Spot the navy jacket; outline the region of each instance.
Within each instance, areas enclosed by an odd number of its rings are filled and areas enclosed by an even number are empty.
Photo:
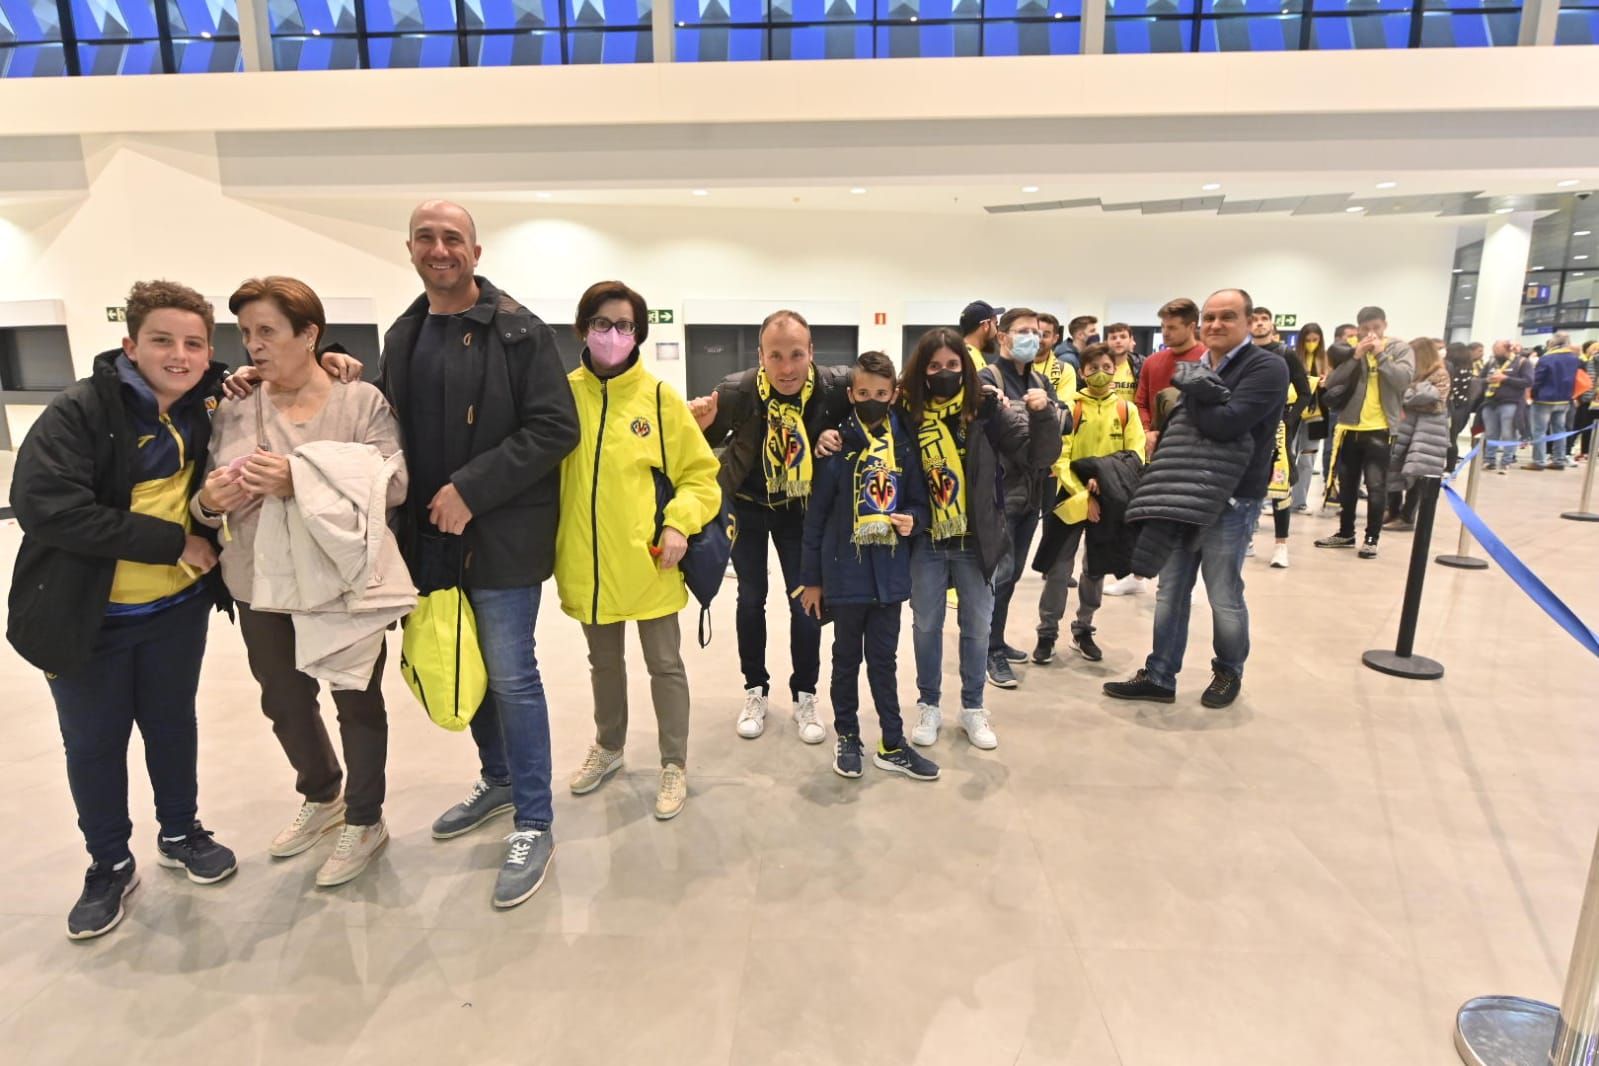
[[[908,601],[911,592],[910,559],[912,537],[924,533],[930,524],[927,488],[915,435],[897,411],[890,411],[896,463],[899,469],[897,513],[912,515],[914,524],[911,536],[901,537],[897,545],[855,545],[852,540],[855,513],[854,472],[858,455],[867,443],[861,427],[852,415],[843,423],[843,451],[819,461],[804,526],[800,584],[822,587],[825,605],[890,604]]]
[[[1534,373],[1532,398],[1535,403],[1548,404],[1571,403],[1575,389],[1577,371],[1582,362],[1570,347],[1548,350],[1539,361]]]
[[[1242,500],[1265,498],[1275,451],[1275,434],[1283,413],[1289,378],[1288,366],[1283,357],[1248,342],[1218,374],[1227,394],[1223,400],[1211,395],[1201,386],[1191,391],[1180,383],[1194,425],[1204,437],[1216,442],[1229,442],[1248,436],[1253,442],[1253,455],[1231,495]]]

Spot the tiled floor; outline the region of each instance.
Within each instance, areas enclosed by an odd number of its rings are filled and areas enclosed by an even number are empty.
[[[949,728],[934,753],[945,779],[924,785],[871,770],[856,783],[829,772],[830,746],[804,747],[780,714],[755,743],[733,735],[740,697],[729,591],[717,602],[715,644],[687,654],[695,701],[690,805],[677,821],[660,825],[649,815],[656,775],[645,675],[634,654],[634,728],[628,771],[585,799],[561,788],[591,736],[581,634],[550,605],[538,629],[554,721],[559,849],[550,881],[527,906],[502,914],[488,906],[503,826],[446,844],[428,838],[429,820],[465,792],[476,771],[470,740],[434,729],[392,675],[391,847],[361,881],[331,892],[311,884],[321,850],[273,863],[264,844],[297,807],[288,770],[259,710],[236,631],[217,622],[202,685],[202,815],[242,856],[238,877],[217,887],[196,887],[154,864],[148,786],[135,770],[133,805],[143,879],[123,927],[99,942],[73,944],[62,933],[84,867],[46,686],[6,648],[0,666],[9,699],[0,723],[0,983],[0,1043],[7,1065],[77,1061],[280,1063],[1023,1064],[1448,1066],[1454,1009],[1476,993],[1558,996],[1599,811],[1597,665],[1499,573],[1430,569],[1418,649],[1447,663],[1442,683],[1401,682],[1363,669],[1360,651],[1392,642],[1410,537],[1388,536],[1375,563],[1310,548],[1329,520],[1296,520],[1292,570],[1269,571],[1270,533],[1247,568],[1255,650],[1241,704],[1220,714],[1198,708],[1208,650],[1208,612],[1198,607],[1182,697],[1167,711],[1104,701],[1098,682],[1128,674],[1148,649],[1152,596],[1108,601],[1100,620],[1107,661],[1024,668],[1020,691],[988,691],[1001,747],[978,753]],[[1575,502],[1579,474],[1518,474],[1485,484],[1481,510],[1590,622],[1599,621],[1599,528],[1556,519]],[[1017,597],[1011,641],[1024,644],[1039,585],[1031,576]],[[914,703],[907,623],[900,691]],[[1437,550],[1452,550],[1455,521],[1441,516]],[[19,533],[6,522],[0,548],[9,560]],[[773,655],[774,675],[787,676],[786,649]]]

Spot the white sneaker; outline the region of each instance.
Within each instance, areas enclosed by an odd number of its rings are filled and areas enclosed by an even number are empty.
[[[326,803],[304,802],[294,820],[275,837],[269,846],[269,854],[276,858],[285,858],[297,855],[311,848],[328,832],[336,828],[344,821],[346,810],[345,802],[342,796]]]
[[[768,699],[759,687],[752,687],[746,690],[746,701],[737,722],[738,735],[746,739],[760,738],[764,730],[764,722],[768,708]]]
[[[1246,544],[1245,558],[1251,558],[1255,557],[1256,553],[1255,547],[1252,541]]]
[[[826,739],[826,728],[819,722],[816,697],[813,693],[800,692],[794,713],[794,718],[797,725],[800,739],[807,744],[820,744]]]
[[[972,745],[983,750],[994,750],[997,746],[997,738],[990,724],[988,713],[984,708],[968,708],[962,710],[960,716],[960,724]]]
[[[1136,595],[1143,591],[1143,583],[1136,575],[1128,574],[1127,576],[1106,584],[1103,589],[1103,595],[1118,596]]]
[[[607,776],[621,769],[623,765],[623,751],[609,751],[596,743],[590,747],[583,764],[570,780],[570,791],[576,795],[584,795],[598,788]]]
[[[918,723],[911,733],[911,740],[916,745],[924,747],[933,745],[937,742],[942,719],[940,707],[919,702],[916,707],[919,716]]]
[[[316,877],[318,887],[334,887],[352,880],[364,870],[387,842],[389,835],[385,823],[381,820],[374,825],[366,826],[344,825],[333,853],[321,867]]]
[[[1271,568],[1285,569],[1289,568],[1288,544],[1278,544],[1275,549],[1270,564]]]

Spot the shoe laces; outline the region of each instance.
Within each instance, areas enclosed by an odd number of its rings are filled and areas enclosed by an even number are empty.
[[[181,838],[177,840],[166,840],[169,845],[193,852],[199,852],[207,850],[214,846],[213,841],[214,834],[196,822],[190,830]]]
[[[592,745],[580,770],[581,775],[586,776],[597,774],[603,771],[614,761],[614,757],[606,758],[613,754],[608,752],[599,745]]]
[[[505,837],[510,846],[506,862],[509,865],[524,866],[527,862],[535,842],[543,833],[539,830],[518,830]]]
[[[484,779],[480,777],[474,784],[468,796],[461,806],[471,807],[479,800],[490,791],[491,786]]]
[[[683,769],[674,765],[668,765],[662,769],[660,791],[663,796],[674,798],[686,792],[686,775]]]
[[[290,828],[292,832],[298,832],[304,829],[312,819],[321,805],[315,803],[307,802],[302,805]]]
[[[926,727],[930,727],[938,723],[941,718],[941,713],[938,708],[930,705],[924,705],[920,711],[919,722],[919,728]]]
[[[808,698],[802,694],[797,704],[795,713],[796,719],[801,725],[818,724],[817,704],[813,696]]]
[[[740,716],[740,721],[758,718],[764,714],[763,709],[764,697],[757,691],[751,691],[746,694],[745,704]]]
[[[361,838],[366,827],[356,826],[346,824],[342,829],[334,851],[334,859],[348,858]]]
[[[985,730],[990,728],[989,713],[985,707],[962,712],[965,713],[970,723],[976,726],[980,729]]]

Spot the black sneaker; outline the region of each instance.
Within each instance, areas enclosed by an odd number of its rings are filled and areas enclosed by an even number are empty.
[[[1094,629],[1090,628],[1086,630],[1077,630],[1073,632],[1071,645],[1088,661],[1093,662],[1103,661],[1103,653],[1093,638]]]
[[[1021,650],[1007,643],[1002,646],[1000,653],[1009,663],[1025,663],[1028,659],[1028,654]]]
[[[1364,541],[1358,552],[1358,556],[1363,559],[1368,559],[1377,557],[1378,553],[1378,542],[1375,537],[1367,536]]]
[[[1107,695],[1120,700],[1145,701],[1169,704],[1175,701],[1175,690],[1157,685],[1149,679],[1146,671],[1141,669],[1127,682],[1110,682],[1103,685],[1103,692]]]
[[[1040,638],[1032,654],[1032,662],[1039,665],[1047,665],[1055,659],[1055,640]]]
[[[1015,689],[1019,683],[1009,661],[1000,653],[993,653],[988,657],[987,672],[987,679],[990,684],[1003,689]]]
[[[189,879],[197,884],[212,884],[224,880],[236,871],[237,861],[233,851],[213,841],[213,834],[196,821],[186,836],[174,839],[158,835],[159,863],[165,867],[185,870]]]
[[[117,926],[124,917],[124,900],[137,886],[139,882],[134,862],[131,856],[118,868],[99,863],[92,864],[86,873],[83,891],[68,916],[68,937],[75,940],[90,939],[103,935]]]
[[[1241,689],[1241,676],[1222,670],[1215,670],[1210,683],[1204,691],[1201,698],[1202,705],[1208,708],[1223,708],[1232,704],[1236,699]]]
[[[840,776],[847,778],[861,778],[863,770],[863,747],[859,736],[842,736],[837,737],[833,771]]]
[[[1319,548],[1350,548],[1355,546],[1357,540],[1353,535],[1336,534],[1316,540],[1314,545]]]
[[[904,745],[892,751],[886,751],[880,746],[874,757],[874,765],[885,770],[902,774],[916,780],[930,781],[938,779],[940,771],[937,765],[908,746]]]

